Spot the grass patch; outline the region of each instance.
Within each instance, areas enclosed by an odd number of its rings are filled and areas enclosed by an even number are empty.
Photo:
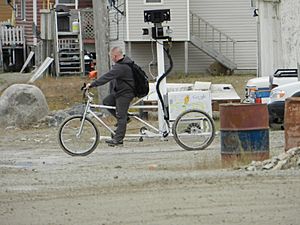
[[[75,76],[52,77],[48,76],[38,80],[35,83],[42,91],[44,94],[48,103],[50,110],[55,110],[64,109],[72,106],[78,103],[82,103],[82,93],[80,89],[84,82],[91,82],[87,77]],[[232,84],[236,91],[238,95],[242,98],[244,95],[244,88],[247,81],[256,76],[248,74],[247,75],[241,74],[242,75],[219,76],[214,76],[202,74],[191,74],[187,75],[183,74],[174,74],[167,78],[167,82],[178,83],[193,83],[196,81],[213,82],[211,83],[218,84],[222,83],[227,84]],[[97,102],[97,92],[96,88],[91,90],[95,93],[95,102]]]
[[[4,84],[5,82],[5,80],[0,78],[0,85]]]
[[[83,103],[82,97],[82,93],[80,89],[84,83],[91,82],[87,78],[78,76],[70,76],[68,77],[61,77],[57,78],[53,77],[46,77],[42,79],[36,81],[35,84],[37,86],[41,89],[45,96],[50,110],[54,110],[63,109],[70,107],[78,103]]]

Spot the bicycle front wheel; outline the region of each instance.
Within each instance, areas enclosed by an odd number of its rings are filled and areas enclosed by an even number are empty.
[[[211,144],[214,139],[215,135],[215,127],[212,119],[206,112],[199,110],[187,110],[182,113],[178,116],[174,122],[172,130],[174,138],[178,145],[179,145],[186,150],[203,150]]]
[[[96,126],[93,121],[88,118],[83,119],[83,117],[79,115],[75,115],[66,119],[62,124],[59,129],[59,143],[63,150],[68,154],[72,156],[85,156],[93,152],[96,148],[99,142],[99,132]]]

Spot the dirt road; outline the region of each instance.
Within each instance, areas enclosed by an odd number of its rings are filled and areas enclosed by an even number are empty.
[[[150,139],[143,142],[126,142],[123,148],[109,148],[101,142],[96,151],[86,157],[71,157],[64,153],[56,143],[57,129],[44,129],[18,130],[14,129],[2,130],[0,134],[0,225],[36,225],[47,224],[51,225],[66,224],[78,225],[139,224],[173,224],[240,224],[267,224],[285,224],[294,225],[299,224],[300,192],[300,170],[295,170],[248,172],[237,170],[220,168],[220,145],[218,136],[208,150],[197,152],[190,152],[182,150],[171,140],[167,142]],[[271,132],[271,155],[277,154],[283,151],[283,131]]]

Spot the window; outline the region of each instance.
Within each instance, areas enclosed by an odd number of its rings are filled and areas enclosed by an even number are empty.
[[[162,3],[162,0],[145,0],[145,3],[147,4],[156,3],[160,3],[158,4]]]
[[[251,0],[251,8],[255,8],[256,6],[256,0]]]

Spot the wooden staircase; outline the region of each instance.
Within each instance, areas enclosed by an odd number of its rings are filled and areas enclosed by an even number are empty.
[[[84,75],[84,58],[82,38],[81,36],[80,21],[81,20],[80,13],[77,9],[70,9],[70,11],[64,12],[54,12],[55,27],[54,44],[55,60],[56,76],[69,75]],[[74,20],[78,22],[76,26],[72,26]]]
[[[237,68],[235,61],[235,45],[236,41],[206,21],[196,14],[190,11],[190,18],[191,32],[190,41],[193,45],[207,54],[213,58],[227,68],[232,71]]]

